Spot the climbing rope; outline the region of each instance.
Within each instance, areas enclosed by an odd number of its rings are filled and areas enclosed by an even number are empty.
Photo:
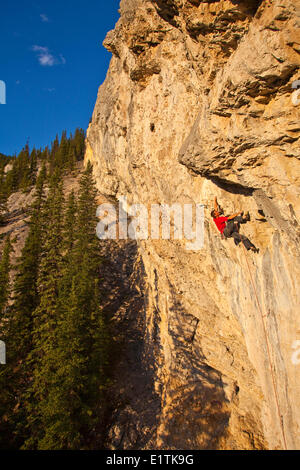
[[[272,379],[273,384],[273,388],[276,404],[279,421],[282,434],[283,441],[285,450],[287,450],[287,445],[286,440],[283,423],[283,418],[280,409],[278,394],[272,363],[271,357],[270,346],[266,327],[264,317],[255,286],[252,276],[250,268],[247,257],[246,249],[243,244],[244,253],[253,289],[255,294],[256,300],[261,316],[266,343],[267,349],[268,358]]]

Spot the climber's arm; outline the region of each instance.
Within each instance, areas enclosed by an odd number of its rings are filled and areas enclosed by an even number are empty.
[[[214,202],[214,210],[217,211],[219,210],[219,206],[217,201],[217,197],[215,197]]]
[[[238,216],[242,215],[242,212],[240,212],[235,214],[234,214],[230,216],[229,216],[227,220],[231,220]]]

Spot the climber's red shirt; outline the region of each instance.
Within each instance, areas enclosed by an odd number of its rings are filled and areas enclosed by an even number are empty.
[[[223,233],[226,226],[226,222],[228,219],[228,217],[218,217],[213,219],[218,229],[221,233]]]

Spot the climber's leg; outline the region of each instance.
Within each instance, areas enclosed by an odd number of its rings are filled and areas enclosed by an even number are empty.
[[[242,240],[242,235],[239,233],[235,231],[232,234],[232,239],[233,237],[236,246],[238,246]]]
[[[255,252],[257,252],[259,251],[255,246],[246,236],[241,234],[238,232],[234,231],[231,236],[234,238],[235,245],[240,245],[238,244],[242,241],[247,251],[251,250]]]
[[[225,229],[224,232],[225,234],[225,231],[228,225],[229,225],[230,237],[233,236],[234,233],[239,233],[241,223],[246,223],[242,220],[244,219],[240,216],[238,216],[228,221]]]
[[[241,238],[244,245],[247,250],[247,251],[251,250],[255,252],[256,254],[259,251],[255,246],[246,236],[242,235],[240,236],[243,238]]]
[[[246,217],[240,216],[238,216],[233,219],[228,221],[225,228],[223,233],[226,238],[232,237],[234,240],[235,245],[238,246],[242,241],[247,251],[251,250],[257,253],[259,251],[246,236],[239,233],[240,224],[242,223],[246,223],[250,218],[249,212],[248,214],[247,212]]]
[[[234,222],[239,223],[244,223],[247,221],[241,216],[236,216],[233,220]]]
[[[248,222],[250,219],[250,215],[248,211],[247,214],[244,216],[237,216],[233,219],[228,222],[227,224],[231,222],[233,222],[233,232],[239,232],[240,228],[240,224],[244,224]]]

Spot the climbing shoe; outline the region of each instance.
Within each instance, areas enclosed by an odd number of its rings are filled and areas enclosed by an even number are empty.
[[[259,253],[259,249],[254,246],[250,248],[252,252],[253,251],[255,253]]]

